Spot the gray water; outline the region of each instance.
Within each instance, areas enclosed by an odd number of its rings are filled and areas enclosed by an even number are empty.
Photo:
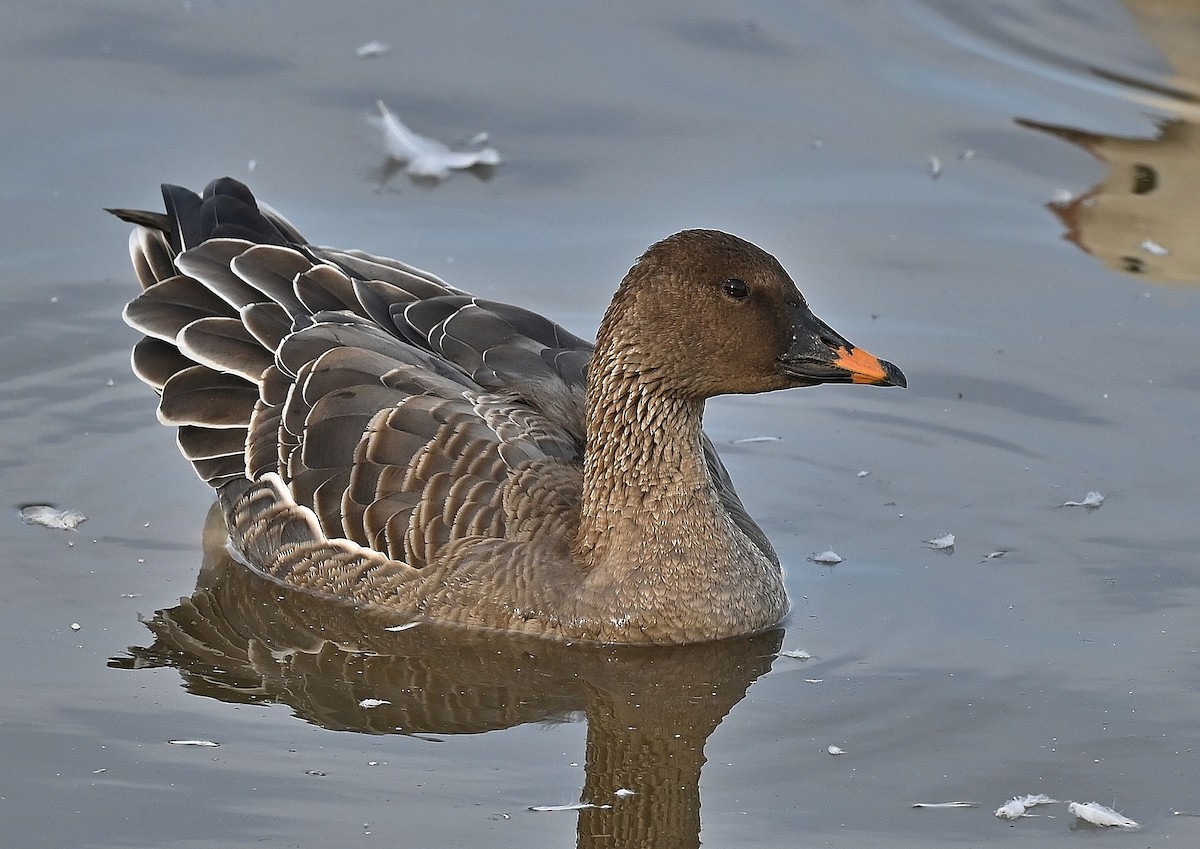
[[[27,847],[424,846],[1054,846],[1087,837],[1143,848],[1200,844],[1198,497],[1200,470],[1200,212],[1200,15],[1189,2],[817,2],[355,4],[101,1],[10,8],[0,15],[4,115],[0,125],[0,467],[7,506],[0,619],[0,809],[7,845]],[[713,401],[705,422],[748,506],[787,563],[795,607],[784,632],[726,646],[644,654],[391,632],[366,614],[310,606],[242,576],[202,541],[209,498],[154,418],[154,395],[131,376],[121,307],[134,291],[121,225],[102,206],[157,207],[160,181],[195,186],[224,173],[244,179],[313,241],[402,257],[476,293],[534,307],[590,337],[616,283],[645,245],[677,229],[702,225],[735,231],[778,255],[823,319],[909,375],[908,391],[837,387]],[[462,172],[434,188],[380,175],[382,148],[366,117],[380,97],[417,131],[454,143],[486,130],[505,161],[487,181]],[[991,811],[1025,792],[1113,806],[1142,824],[1137,834],[1097,834],[1055,804],[1010,824]],[[22,525],[18,508],[35,501],[76,509],[90,517],[74,533]],[[375,39],[392,46],[384,57],[357,59],[354,48]],[[976,809],[916,810],[914,802],[977,801]],[[1092,490],[1106,496],[1099,509],[1059,506]],[[530,812],[584,799],[613,809]],[[831,568],[805,559],[830,547],[845,559]],[[922,541],[954,533],[951,555]],[[773,656],[778,648],[810,652],[809,661]]]

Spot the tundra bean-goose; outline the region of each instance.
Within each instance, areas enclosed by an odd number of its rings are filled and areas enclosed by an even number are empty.
[[[142,291],[125,309],[125,321],[145,336],[132,350],[133,371],[159,393],[158,419],[177,429],[179,449],[220,498],[234,555],[251,569],[319,595],[410,614],[413,619],[569,640],[623,643],[688,643],[760,631],[782,620],[789,607],[779,560],[763,533],[748,515],[701,424],[708,397],[839,383],[905,386],[902,371],[854,346],[816,317],[776,258],[737,236],[710,230],[681,231],[650,246],[621,281],[592,344],[530,310],[472,296],[407,263],[355,251],[314,246],[240,182],[223,177],[201,194],[165,184],[165,213],[123,209],[109,210],[135,226],[129,248]]]

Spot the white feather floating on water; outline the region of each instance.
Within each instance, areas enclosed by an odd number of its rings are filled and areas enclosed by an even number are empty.
[[[1070,500],[1063,503],[1062,506],[1067,507],[1075,507],[1098,508],[1103,502],[1105,498],[1102,494],[1096,491],[1089,491],[1083,499],[1078,501]]]
[[[914,803],[912,807],[916,809],[943,809],[966,808],[974,808],[979,806],[980,803],[963,801],[946,801],[942,802],[925,803],[925,802]]]
[[[368,709],[378,707],[384,705],[391,704],[391,701],[372,698],[364,698],[358,703],[360,708]]]
[[[844,755],[846,752],[838,746],[832,744],[827,747],[827,751],[829,755],[834,756]]]
[[[783,650],[778,653],[778,656],[801,660],[806,660],[811,659],[811,654],[802,649],[795,649],[791,650]]]
[[[363,44],[355,50],[357,58],[371,58],[381,56],[389,52],[391,48],[385,43],[375,40]]]
[[[173,739],[167,741],[170,745],[215,748],[221,745],[214,741],[198,739]]]
[[[938,537],[923,541],[934,550],[949,552],[953,550],[955,543],[955,536],[951,533],[946,533]]]
[[[580,802],[571,804],[530,806],[527,810],[538,812],[550,812],[575,811],[589,809],[611,809],[613,805],[607,804],[602,804],[598,805],[593,803]]]
[[[835,565],[842,562],[843,558],[837,554],[831,549],[810,555],[807,559],[812,562],[824,565]]]
[[[495,166],[500,163],[499,154],[493,147],[486,147],[473,151],[452,151],[442,142],[419,135],[411,130],[381,101],[376,101],[381,115],[370,119],[382,130],[385,151],[389,159],[405,166],[405,170],[412,176],[441,180],[449,176],[450,171],[456,169],[466,169],[479,165]]]
[[[997,809],[994,813],[995,817],[1013,820],[1028,816],[1037,816],[1028,813],[1028,809],[1042,804],[1057,804],[1057,800],[1043,794],[1027,794],[1029,795],[1015,797]]]
[[[1126,817],[1113,809],[1096,802],[1083,803],[1069,802],[1068,811],[1076,817],[1097,826],[1106,827],[1113,827],[1130,830],[1139,828],[1139,824],[1135,821]]]
[[[53,529],[72,530],[78,525],[87,520],[85,515],[73,510],[57,510],[48,505],[29,505],[20,510],[22,519],[26,524],[37,525]]]

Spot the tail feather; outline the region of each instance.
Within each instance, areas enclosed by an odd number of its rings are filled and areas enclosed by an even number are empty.
[[[191,426],[182,426],[178,429],[177,440],[181,451],[188,460],[209,459],[244,454],[247,431],[241,428],[224,428],[220,429]]]
[[[217,428],[246,427],[259,396],[258,388],[238,376],[217,371],[203,365],[194,365],[175,374],[164,383],[158,413],[162,424],[178,426],[190,425]]]
[[[297,296],[293,282],[297,275],[312,268],[312,260],[292,249],[261,245],[242,251],[231,260],[230,267],[235,275],[280,305],[291,315],[301,314],[309,311]]]
[[[329,265],[317,265],[297,276],[294,285],[296,294],[308,312],[314,314],[321,311],[333,311],[348,310],[364,318],[370,318],[356,297],[354,283],[341,271]]]
[[[148,228],[144,225],[131,233],[129,247],[132,262],[140,285],[145,289],[178,273],[174,264],[175,251],[171,248],[166,235],[160,230]],[[120,216],[121,210],[109,210]],[[157,212],[145,214],[158,216]]]
[[[237,375],[256,384],[265,370],[274,364],[274,357],[245,326],[239,318],[210,317],[193,321],[180,331],[177,338],[180,352],[198,363],[225,372]]]
[[[250,304],[240,310],[241,320],[247,330],[267,351],[274,351],[278,349],[287,335],[292,332],[295,322],[282,307],[273,302]]]
[[[191,278],[176,274],[147,287],[140,296],[126,305],[123,315],[126,323],[145,334],[172,343],[186,326],[196,320],[213,316],[232,316],[236,314],[227,303]]]
[[[161,394],[166,382],[175,374],[196,364],[179,352],[178,348],[170,342],[147,336],[136,343],[132,351],[131,366],[134,373],[138,378]]]
[[[238,276],[230,266],[236,258],[254,245],[250,241],[239,239],[220,239],[212,238],[197,247],[192,248],[176,257],[175,262],[181,273],[200,280],[214,293],[223,299],[235,310],[247,305],[264,301],[268,296]]]

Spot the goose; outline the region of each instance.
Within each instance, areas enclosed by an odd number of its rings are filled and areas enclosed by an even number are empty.
[[[592,344],[533,311],[472,296],[427,272],[394,259],[314,245],[241,183],[228,177],[212,181],[202,193],[164,184],[165,213],[128,209],[107,210],[134,226],[129,249],[141,292],[124,309],[124,320],[144,336],[132,351],[132,369],[159,394],[158,419],[177,430],[179,450],[216,493],[236,560],[272,579],[334,601],[393,610],[421,622],[523,634],[563,641],[640,644],[701,643],[765,630],[783,620],[789,605],[780,562],[765,534],[750,518],[701,424],[706,398],[833,383],[906,386],[901,369],[856,347],[815,316],[782,265],[766,251],[732,234],[704,229],[683,230],[650,246],[623,277]]]

